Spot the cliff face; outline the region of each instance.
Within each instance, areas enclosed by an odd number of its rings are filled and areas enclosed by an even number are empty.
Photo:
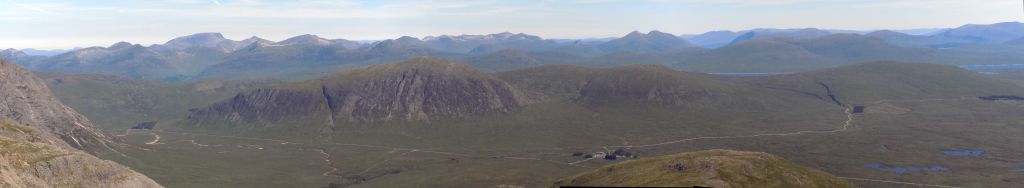
[[[161,187],[152,180],[140,174],[113,162],[100,159],[83,151],[94,151],[107,148],[110,139],[97,130],[86,118],[60,103],[50,92],[44,84],[29,72],[10,62],[0,59],[0,187]]]
[[[0,60],[0,97],[0,118],[9,119],[15,123],[24,125],[44,131],[57,138],[64,140],[53,144],[67,145],[79,149],[86,150],[106,148],[105,140],[109,139],[98,131],[85,117],[59,102],[52,94],[43,82],[36,78],[33,74],[17,65],[4,60]]]
[[[417,121],[425,121],[509,112],[519,108],[521,103],[517,93],[510,85],[490,75],[484,74],[465,65],[435,58],[416,58],[396,63],[376,65],[349,71],[315,80],[306,81],[283,87],[263,89],[239,95],[231,99],[194,112],[189,118],[189,122],[194,125],[215,122],[233,124],[292,121],[303,118],[326,118],[325,123],[346,122]]]

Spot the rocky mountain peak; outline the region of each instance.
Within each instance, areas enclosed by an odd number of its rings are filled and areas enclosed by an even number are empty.
[[[379,52],[392,53],[401,53],[401,52],[413,49],[429,49],[424,42],[414,37],[404,36],[397,39],[390,39],[378,42],[373,45],[372,49]]]
[[[634,31],[620,38],[603,43],[599,47],[604,50],[613,52],[622,51],[647,52],[654,51],[666,51],[681,48],[694,46],[694,45],[671,34],[656,31],[652,31],[647,34],[642,33],[638,31]]]
[[[293,37],[277,43],[277,44],[282,45],[317,45],[321,46],[332,45],[333,42],[327,39],[319,37],[320,36],[309,34],[304,34],[306,35],[301,35]]]
[[[675,37],[675,35],[668,33],[662,32],[657,30],[653,30],[647,33],[649,34],[646,35],[653,36],[671,36]]]
[[[129,47],[133,46],[134,45],[128,42],[123,42],[123,41],[114,44],[107,48],[112,49],[117,49]]]
[[[643,33],[639,31],[633,31],[621,38],[641,38],[646,37],[646,34]]]
[[[403,36],[401,37],[395,40],[395,41],[403,43],[416,43],[423,42],[419,39],[414,37],[407,36]]]
[[[234,42],[227,39],[220,33],[215,33],[211,32],[209,33],[199,33],[181,37],[176,38],[171,40],[164,44],[164,45],[172,48],[181,49],[196,47],[219,47],[222,43],[227,42]]]
[[[27,54],[19,50],[13,49],[7,49],[0,51],[0,57],[7,58],[15,58],[19,57],[28,56]]]

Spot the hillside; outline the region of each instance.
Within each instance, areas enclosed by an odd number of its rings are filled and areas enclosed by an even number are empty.
[[[810,70],[833,66],[837,64],[836,60],[814,53],[807,49],[797,45],[777,40],[752,40],[715,49],[697,55],[676,65],[679,69],[687,71],[706,72],[785,72],[805,70]]]
[[[0,51],[0,58],[3,58],[23,66],[29,66],[35,62],[45,58],[46,57],[40,56],[36,56],[30,55],[23,51],[14,49],[7,49]]]
[[[787,188],[810,187],[831,187],[835,188],[855,186],[830,174],[790,162],[777,156],[760,152],[748,152],[725,150],[709,150],[648,158],[623,162],[598,168],[594,170],[560,180],[552,187],[565,186],[611,186],[634,187],[714,187],[719,188],[742,187],[772,187]]]
[[[777,73],[810,71],[863,62],[882,61],[923,62],[937,64],[966,65],[987,64],[1011,64],[1024,60],[1024,55],[1012,52],[1015,48],[997,45],[964,44],[952,49],[938,49],[918,47],[902,47],[875,36],[850,34],[834,34],[807,39],[796,39],[788,38],[764,40],[751,40],[715,49],[710,50],[683,58],[672,67],[686,71],[718,73]]]
[[[49,187],[53,186],[104,187],[161,187],[152,180],[140,174],[113,162],[102,160],[85,152],[96,153],[113,151],[111,139],[96,129],[86,118],[60,103],[50,92],[45,85],[32,74],[19,66],[4,59],[0,59],[0,168],[0,185],[7,187]]]
[[[986,24],[969,24],[938,34],[938,35],[942,36],[960,38],[977,42],[991,44],[1005,43],[1004,42],[1019,38],[1024,37],[1024,23],[1016,22],[1002,22],[1004,23]]]
[[[128,75],[139,78],[150,79],[163,79],[171,77],[179,76],[179,67],[175,65],[172,61],[163,55],[140,45],[135,45],[123,42],[107,47],[97,47],[87,48],[55,56],[41,60],[32,64],[31,69],[37,71],[60,72],[87,73],[98,73],[122,75]]]
[[[911,35],[888,30],[883,30],[865,34],[865,36],[878,38],[891,44],[906,47],[944,48],[954,47],[973,42],[971,40],[956,38],[939,35]]]
[[[815,54],[846,63],[855,63],[884,60],[893,61],[919,60],[930,55],[931,50],[923,49],[905,48],[894,45],[880,39],[861,35],[849,34],[833,34],[809,40],[801,40],[793,41],[792,43],[800,46]]]
[[[496,72],[526,68],[543,64],[544,62],[528,54],[516,49],[506,49],[500,51],[494,52],[486,55],[467,58],[465,61],[468,65],[472,66],[478,69],[490,72]]]
[[[1024,93],[1020,87],[982,75],[953,66],[915,63],[883,62],[871,62],[851,65],[817,71],[766,77],[762,78],[743,78],[762,86],[772,88],[783,88],[787,90],[813,93],[819,97],[827,98],[828,94],[820,88],[828,86],[838,99],[840,103],[849,104],[864,104],[882,100],[945,98],[965,97],[970,98],[989,95],[1004,95]]]
[[[106,75],[85,74],[43,73],[36,73],[63,103],[79,111],[86,116],[100,128],[106,130],[122,130],[146,122],[166,123],[186,117],[189,113],[189,109],[203,107],[233,96],[239,93],[278,83],[273,81],[202,81],[172,84],[161,82]]]
[[[717,48],[728,45],[735,39],[740,36],[744,34],[743,32],[723,31],[712,31],[701,34],[688,37],[682,37],[695,44],[704,48]]]
[[[756,86],[724,79],[708,74],[676,71],[662,65],[645,65],[641,64],[607,68],[593,68],[571,65],[548,65],[514,71],[499,73],[498,76],[520,89],[533,102],[547,102],[568,101],[593,108],[624,106],[664,107],[677,110],[683,109],[688,110],[702,109],[709,111],[728,110],[732,107],[739,108],[731,110],[754,111],[785,107],[824,107],[827,103],[819,102],[813,98],[770,90],[762,91]]]
[[[748,31],[732,40],[729,44],[737,44],[753,40],[791,40],[812,39],[833,34],[831,32],[814,28],[807,28],[803,29],[756,29]]]

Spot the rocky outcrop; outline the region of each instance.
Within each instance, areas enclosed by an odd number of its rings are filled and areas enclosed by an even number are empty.
[[[188,121],[191,125],[214,124],[226,122],[230,124],[240,124],[260,122],[284,122],[304,117],[311,118],[321,115],[329,119],[326,123],[341,122],[421,121],[425,121],[509,112],[518,109],[521,104],[518,94],[510,85],[492,76],[473,69],[466,65],[439,59],[420,57],[396,63],[376,65],[349,71],[315,80],[306,81],[283,87],[262,89],[239,95],[229,100],[198,110],[191,115]]]
[[[123,166],[113,162],[100,159],[81,151],[52,144],[48,135],[34,128],[6,122],[0,122],[0,187],[124,187],[128,188],[151,187],[161,187],[152,180]]]
[[[43,83],[32,74],[13,63],[0,59],[0,187],[161,187],[152,180],[140,174],[113,162],[100,159],[83,151],[107,150],[110,140],[97,129],[84,117],[58,101]]]

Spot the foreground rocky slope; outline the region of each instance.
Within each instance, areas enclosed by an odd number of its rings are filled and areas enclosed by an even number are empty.
[[[853,187],[853,185],[830,174],[817,170],[792,163],[774,155],[760,152],[749,152],[725,150],[708,150],[629,161],[603,167],[589,172],[566,178],[556,183],[554,187],[563,186],[611,186],[634,187],[640,186],[659,187],[665,186],[678,187],[712,187],[721,188],[744,187],[783,187],[787,188],[806,187],[828,187],[832,188]]]
[[[152,180],[140,174],[113,162],[100,159],[83,151],[95,151],[108,149],[109,139],[95,128],[86,118],[58,101],[41,81],[35,78],[33,74],[10,62],[0,59],[0,168],[0,187],[161,187]]]

